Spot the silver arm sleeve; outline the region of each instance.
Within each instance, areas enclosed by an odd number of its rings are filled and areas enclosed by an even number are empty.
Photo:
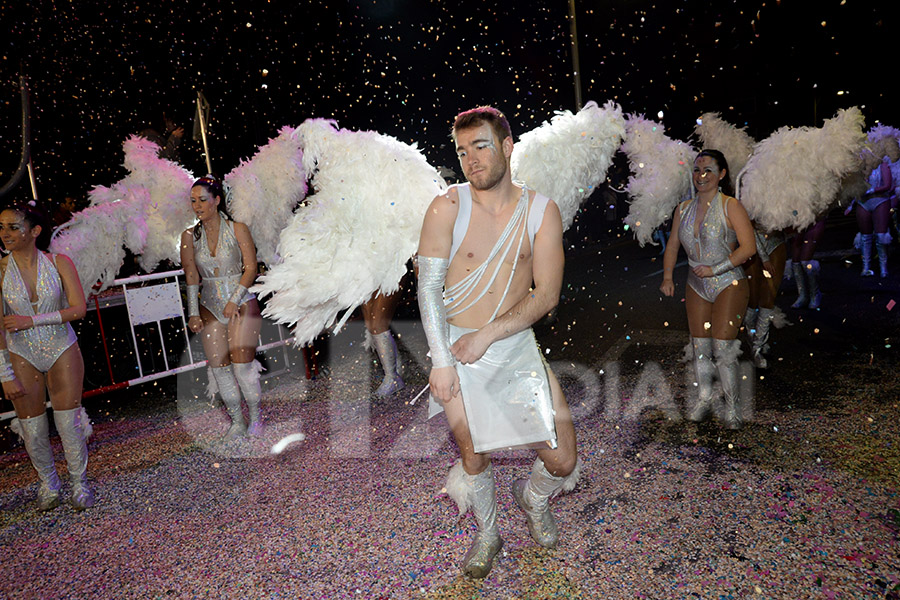
[[[418,302],[421,316],[430,351],[433,368],[440,368],[454,365],[456,361],[450,352],[449,331],[443,297],[443,288],[449,264],[449,260],[445,258],[418,256]]]
[[[722,274],[735,268],[730,259],[731,258],[727,258],[722,261],[716,265],[712,266],[712,275],[717,276]]]
[[[54,325],[62,323],[61,313],[58,311],[45,313],[34,315],[32,318],[33,326],[35,327],[47,325]]]
[[[187,289],[188,317],[200,316],[199,309],[199,285],[195,284],[188,284]]]

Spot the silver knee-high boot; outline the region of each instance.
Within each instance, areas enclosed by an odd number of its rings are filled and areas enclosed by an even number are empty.
[[[751,344],[753,360],[756,366],[761,369],[767,369],[767,361],[764,354],[767,350],[767,345],[770,329],[771,322],[774,315],[774,309],[760,307],[759,312],[758,321],[756,325],[756,331]]]
[[[53,509],[59,505],[59,493],[61,485],[56,469],[49,437],[49,423],[47,413],[35,417],[24,419],[14,419],[10,427],[22,437],[27,452],[32,464],[38,475],[40,482],[38,494],[38,509],[42,511]]]
[[[713,393],[713,380],[716,369],[713,359],[713,338],[692,338],[693,362],[698,389],[698,399],[696,403],[688,412],[688,419],[695,422],[703,421],[708,415],[712,407]]]
[[[380,386],[376,389],[375,394],[380,397],[386,397],[404,388],[405,384],[399,373],[399,353],[394,339],[390,330],[381,333],[372,335],[367,331],[368,336],[376,352],[384,372],[384,378]]]
[[[809,301],[808,308],[813,309],[818,309],[821,302],[821,293],[819,285],[819,277],[821,269],[819,261],[816,260],[802,261],[803,269],[807,277],[809,293]]]
[[[234,374],[244,399],[248,405],[249,421],[247,432],[250,436],[258,435],[262,430],[262,424],[260,420],[260,401],[261,395],[260,374],[264,367],[256,359],[248,363],[233,363]]]
[[[809,302],[809,294],[804,266],[803,262],[792,262],[792,270],[798,293],[798,299],[792,304],[792,308],[805,308]]]
[[[748,307],[743,318],[743,324],[748,340],[752,344],[754,338],[756,334],[757,323],[758,321],[759,309]]]
[[[725,426],[729,429],[736,430],[741,428],[743,424],[742,409],[740,398],[740,377],[738,359],[740,352],[740,340],[725,340],[715,339],[714,343],[716,359],[716,363],[723,392],[725,406],[724,415]]]
[[[862,264],[861,275],[862,277],[875,276],[870,266],[871,265],[872,247],[874,242],[875,234],[860,234],[859,239]]]
[[[557,477],[548,472],[541,459],[537,458],[533,464],[531,475],[527,480],[519,479],[512,484],[512,494],[517,504],[525,513],[529,532],[536,543],[546,548],[555,548],[558,543],[559,536],[556,521],[549,507],[549,500],[563,490],[568,491],[574,488],[580,473],[580,461],[576,463],[575,469],[567,477]]]
[[[891,240],[891,236],[889,232],[876,234],[876,248],[879,261],[880,273],[881,278],[886,278],[888,275],[888,270],[887,266],[888,262],[888,251]]]
[[[70,410],[53,410],[54,421],[61,440],[64,451],[72,489],[72,503],[75,509],[81,510],[94,506],[94,495],[87,482],[86,472],[88,460],[87,440],[92,431],[88,418],[82,407],[78,407]]]
[[[470,475],[464,470],[460,459],[451,470],[448,476],[446,491],[456,502],[460,510],[460,516],[471,508],[479,529],[463,560],[462,567],[465,576],[478,579],[486,577],[491,570],[493,560],[503,545],[497,524],[496,488],[491,463],[480,474]]]
[[[210,369],[221,397],[232,420],[232,424],[224,436],[223,441],[230,441],[242,436],[246,433],[247,429],[241,409],[241,397],[237,381],[235,377],[232,365],[221,367],[214,367]]]

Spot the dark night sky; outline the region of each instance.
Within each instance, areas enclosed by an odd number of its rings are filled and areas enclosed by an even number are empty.
[[[420,145],[433,165],[455,164],[446,134],[456,112],[488,102],[506,111],[516,134],[532,128],[560,109],[575,109],[568,7],[566,0],[441,2],[428,0],[194,2],[190,1],[0,0],[0,185],[6,182],[19,163],[21,111],[17,80],[21,71],[29,77],[32,97],[33,157],[41,197],[57,200],[65,193],[82,199],[93,185],[110,185],[123,176],[121,141],[166,113],[190,130],[196,89],[202,90],[213,106],[210,140],[214,171],[225,174],[286,125],[298,125],[308,117],[334,117],[343,128],[377,130]],[[894,79],[875,62],[894,55],[898,21],[888,2],[841,0],[739,2],[610,0],[591,2],[576,0],[583,100],[617,100],[626,112],[645,113],[653,119],[661,109],[671,136],[686,139],[700,113],[716,110],[760,140],[782,125],[819,125],[839,108],[861,105],[869,126],[878,120],[898,127]],[[182,151],[183,164],[199,176],[205,169],[199,144],[187,138]],[[25,178],[13,194],[21,199],[31,194]]]

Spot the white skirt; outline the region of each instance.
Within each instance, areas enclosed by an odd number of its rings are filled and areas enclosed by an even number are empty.
[[[482,453],[546,442],[550,448],[557,448],[554,414],[547,366],[541,355],[531,328],[492,344],[481,359],[471,364],[457,364],[456,369],[459,377],[463,403],[475,452]],[[458,327],[450,324],[450,343],[473,330]],[[443,411],[442,403],[429,396],[429,418]]]

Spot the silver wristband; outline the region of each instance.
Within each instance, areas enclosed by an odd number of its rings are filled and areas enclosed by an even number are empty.
[[[247,288],[244,286],[239,284],[229,299],[229,302],[236,304],[239,307],[247,293]]]
[[[726,258],[726,259],[712,267],[712,275],[717,276],[727,272],[735,268],[735,266],[731,263],[730,258]]]
[[[62,324],[62,319],[60,311],[54,311],[56,312],[45,313],[34,315],[32,319],[33,326],[37,327],[40,326]]]
[[[8,382],[13,381],[16,377],[10,361],[10,354],[8,349],[0,349],[0,382]]]
[[[199,308],[199,284],[188,284],[186,287],[187,295],[188,313],[188,317],[200,317]]]
[[[443,291],[449,260],[445,258],[418,256],[418,301],[421,318],[430,350],[432,364],[432,368],[440,368],[454,365],[457,361],[450,352],[449,331],[446,314],[446,309],[443,299]]]

